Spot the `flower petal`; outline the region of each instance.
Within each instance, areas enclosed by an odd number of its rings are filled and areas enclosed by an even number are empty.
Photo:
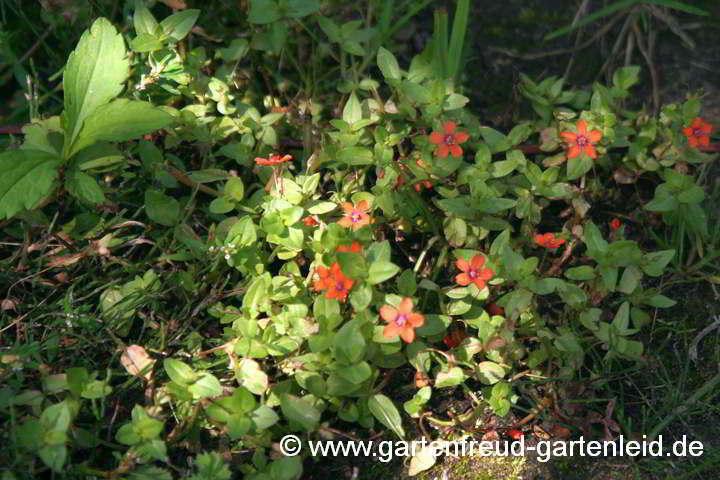
[[[343,227],[350,227],[354,224],[353,223],[349,216],[346,216],[337,221],[337,224]]]
[[[401,338],[407,343],[411,343],[414,341],[415,337],[415,330],[409,327],[405,327],[400,333]]]
[[[387,325],[386,325],[383,330],[383,336],[386,338],[394,338],[400,333],[401,327],[398,327],[395,323],[391,323]]]
[[[588,136],[587,135],[587,122],[584,120],[579,120],[576,124],[576,131],[578,135]]]
[[[706,124],[701,127],[700,128],[702,132],[706,135],[710,135],[711,134],[713,125],[711,124]]]
[[[494,273],[491,269],[483,269],[480,273],[478,278],[479,278],[483,280],[489,280],[493,277]]]
[[[368,211],[369,207],[368,201],[366,200],[360,200],[356,205],[355,210],[359,210],[363,212],[364,212]]]
[[[469,138],[469,133],[464,131],[460,131],[455,134],[455,142],[458,143],[462,143],[466,142]]]
[[[592,144],[587,144],[584,149],[584,151],[590,158],[594,159],[597,157],[595,149]]]
[[[346,214],[351,214],[354,209],[353,204],[349,202],[344,202],[340,204],[342,208]]]
[[[470,264],[463,258],[461,258],[456,261],[456,265],[458,269],[459,269],[463,272],[468,272],[470,268]]]
[[[435,153],[436,157],[441,158],[445,158],[448,156],[449,150],[447,145],[443,143],[443,144],[438,145],[438,146],[435,151]]]
[[[452,121],[447,121],[444,125],[444,127],[443,127],[445,135],[449,135],[454,133],[456,127],[456,123]]]
[[[576,134],[572,132],[561,132],[560,135],[567,143],[575,143],[577,139],[577,134]]]
[[[683,134],[688,137],[692,136],[693,134],[693,129],[690,127],[688,127],[683,129]],[[258,160],[257,158],[256,161]]]
[[[430,143],[437,145],[444,143],[444,135],[440,132],[434,131],[429,135],[429,139]]]
[[[463,151],[461,147],[455,144],[452,144],[448,146],[449,150],[453,157],[462,157],[463,153]]]
[[[397,309],[399,315],[409,315],[412,311],[413,306],[412,299],[408,297],[405,297],[400,304]]]
[[[416,313],[410,313],[408,316],[408,321],[410,325],[414,328],[420,327],[424,325],[424,317],[422,314]]]
[[[471,268],[475,270],[479,270],[483,267],[485,263],[485,259],[483,255],[477,254],[472,259],[471,264]]]
[[[589,134],[588,139],[589,137],[590,142],[595,143],[599,141],[603,138],[603,135],[601,131],[597,130],[592,130]]]
[[[467,273],[463,273],[456,275],[455,279],[457,284],[461,285],[462,286],[466,286],[470,283],[470,279]]]
[[[394,322],[398,315],[398,310],[393,307],[389,305],[383,305],[380,309],[380,315],[386,322],[394,323]]]
[[[572,145],[569,150],[568,154],[568,158],[574,158],[581,154],[581,147],[577,145]]]
[[[700,127],[704,124],[704,121],[702,117],[695,117],[692,122],[691,125],[692,129]]]
[[[703,136],[698,138],[698,143],[701,145],[705,146],[709,146],[709,137],[707,136]]]

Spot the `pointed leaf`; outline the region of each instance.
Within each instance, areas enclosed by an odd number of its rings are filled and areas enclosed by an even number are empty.
[[[63,81],[65,95],[64,102],[65,110],[63,114],[64,126],[66,133],[64,150],[66,159],[87,117],[94,113],[98,107],[105,104],[117,96],[122,90],[129,71],[129,64],[123,39],[106,18],[98,18],[89,29],[85,31],[80,40],[77,47],[70,55],[64,72]]]
[[[399,412],[391,400],[383,394],[377,394],[368,399],[368,407],[370,411],[377,420],[397,434],[399,438],[404,438],[405,434]]]
[[[38,202],[51,193],[53,182],[58,177],[58,168],[61,162],[57,156],[45,152],[34,150],[10,150],[0,154],[0,201],[0,219],[13,217],[20,210],[33,208]]]
[[[118,99],[99,107],[93,114],[89,115],[73,146],[69,152],[69,156],[100,140],[119,142],[134,139],[162,128],[172,123],[173,119],[171,115],[147,102]]]

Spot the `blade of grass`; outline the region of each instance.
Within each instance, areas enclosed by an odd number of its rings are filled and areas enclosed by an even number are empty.
[[[433,44],[433,60],[436,72],[439,76],[443,77],[445,74],[447,66],[448,30],[448,12],[444,9],[436,9],[434,12],[434,28],[432,40]]]
[[[639,2],[637,0],[622,0],[599,10],[579,20],[575,23],[552,32],[545,36],[544,39],[546,41],[563,35],[611,14],[615,12],[632,6]]]
[[[455,79],[458,75],[460,67],[460,62],[467,30],[470,3],[469,0],[459,0],[456,7],[448,52],[447,66],[449,70],[448,76]]]

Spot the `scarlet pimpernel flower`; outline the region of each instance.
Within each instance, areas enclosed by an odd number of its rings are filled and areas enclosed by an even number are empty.
[[[620,219],[616,218],[615,218],[610,222],[610,226],[613,232],[617,230],[622,227],[622,222]]]
[[[356,242],[352,242],[352,244],[350,245],[340,245],[336,248],[336,252],[359,253],[361,253],[363,249],[362,245]]]
[[[389,323],[384,327],[383,335],[387,338],[393,338],[399,335],[406,343],[412,343],[415,338],[415,333],[414,329],[420,327],[424,324],[424,315],[412,312],[413,306],[411,297],[405,297],[397,308],[387,305],[382,306],[380,310],[380,314],[383,319]]]
[[[315,268],[313,278],[313,289],[317,291],[326,290],[325,297],[329,299],[336,299],[342,301],[346,299],[353,285],[353,280],[346,277],[342,271],[338,262],[334,262],[329,270],[325,267],[319,266]]]
[[[307,216],[302,219],[303,223],[307,226],[311,227],[313,226],[317,226],[318,224],[317,220],[312,216]]]
[[[349,202],[342,203],[342,207],[346,215],[336,223],[344,227],[350,227],[354,230],[356,230],[371,223],[371,218],[367,213],[370,207],[368,202],[365,200],[361,200],[355,205]]]
[[[683,133],[687,137],[689,146],[695,149],[698,145],[703,146],[709,146],[710,136],[712,129],[712,124],[705,123],[702,117],[697,117],[693,119],[690,127],[684,128]]]
[[[283,156],[275,154],[271,154],[268,159],[257,157],[255,158],[255,162],[257,165],[268,166],[273,166],[281,164],[286,162],[294,158],[290,155],[285,155]]]
[[[587,122],[584,120],[579,120],[576,124],[576,132],[561,132],[560,135],[565,140],[569,147],[568,158],[573,158],[578,156],[582,153],[593,159],[597,157],[594,144],[603,138],[602,132],[598,130],[587,131]]]
[[[456,123],[448,120],[443,127],[443,132],[433,131],[429,136],[429,141],[436,146],[435,151],[435,155],[440,158],[446,158],[449,152],[454,157],[461,157],[463,154],[463,150],[458,144],[465,143],[469,138],[469,133],[462,131],[455,132],[456,127]]]
[[[546,233],[544,234],[536,234],[534,238],[535,243],[540,246],[551,249],[557,248],[565,243],[566,239],[556,238],[554,233]]]
[[[462,286],[466,286],[473,282],[481,291],[486,285],[486,281],[491,279],[495,273],[491,269],[483,268],[485,263],[485,256],[478,254],[471,259],[471,262],[461,258],[456,261],[456,265],[462,272],[455,277],[456,283]]]

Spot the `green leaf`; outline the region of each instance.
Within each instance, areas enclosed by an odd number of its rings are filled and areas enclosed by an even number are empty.
[[[71,194],[90,203],[97,204],[101,203],[105,201],[104,193],[94,178],[78,169],[72,169],[66,177],[65,188]]]
[[[497,363],[490,361],[482,361],[476,365],[476,374],[479,380],[487,384],[491,385],[496,383],[503,379],[505,375],[505,370]]]
[[[401,438],[405,438],[405,433],[402,424],[401,418],[399,412],[391,400],[383,394],[376,394],[368,399],[368,407],[370,411],[375,418]]]
[[[618,88],[625,90],[627,90],[639,81],[640,66],[628,66],[617,69],[613,75],[613,85]]]
[[[175,13],[161,21],[160,25],[164,33],[176,41],[182,40],[191,30],[197,20],[201,10],[195,9],[187,9]]]
[[[165,45],[164,41],[160,37],[147,33],[142,33],[131,40],[130,45],[132,50],[139,53],[152,52],[162,49]]]
[[[99,140],[118,142],[134,139],[168,126],[174,119],[171,115],[147,102],[122,99],[118,99],[98,107],[95,112],[89,115],[75,142],[69,151],[68,157],[72,155]]]
[[[76,48],[70,55],[63,75],[64,97],[63,127],[66,132],[64,150],[64,158],[70,158],[69,153],[87,118],[100,107],[116,97],[122,90],[129,71],[129,64],[123,39],[107,19],[99,17],[90,28],[84,32]]]
[[[152,189],[148,189],[145,193],[145,207],[146,213],[150,219],[162,225],[169,226],[173,226],[179,220],[180,214],[180,206],[178,201],[158,190]]]
[[[188,389],[195,399],[199,399],[215,397],[222,395],[223,389],[218,379],[213,375],[207,372],[202,372],[199,379],[198,379],[189,386]]]
[[[619,284],[617,290],[623,293],[630,295],[636,289],[639,284],[642,277],[642,273],[637,267],[633,266],[628,266],[624,271]]]
[[[344,107],[343,111],[343,115],[342,119],[346,122],[351,125],[362,119],[362,109],[360,103],[357,98],[356,93],[352,91]]]
[[[251,0],[250,9],[247,21],[251,23],[262,24],[271,23],[281,19],[282,15],[277,3],[273,0]]]
[[[166,372],[172,381],[182,386],[187,386],[193,383],[198,377],[191,367],[179,360],[170,358],[164,359],[163,365]]]
[[[395,57],[392,53],[381,46],[378,50],[377,57],[377,64],[381,71],[385,79],[400,80],[401,78],[401,72],[397,61]]]
[[[369,364],[363,361],[356,364],[351,365],[338,369],[337,374],[345,380],[353,384],[360,384],[369,379],[372,375],[372,370]]]
[[[674,306],[677,302],[661,294],[657,294],[648,299],[644,302],[648,305],[658,308],[668,308]]]
[[[674,257],[676,252],[674,250],[666,250],[649,253],[644,255],[644,262],[641,266],[644,273],[650,276],[657,277],[662,275],[664,269],[667,265]]]
[[[582,281],[585,280],[589,280],[595,277],[595,273],[593,267],[585,265],[587,266],[582,266],[571,268],[565,271],[564,275],[569,279]]]
[[[337,157],[338,160],[349,165],[370,165],[374,163],[374,159],[373,152],[367,148],[358,146],[344,148],[338,152]]]
[[[320,419],[321,413],[311,402],[304,398],[297,397],[293,395],[286,394],[281,396],[281,409],[286,418],[297,423],[308,432],[314,431],[318,424]]]
[[[570,180],[576,179],[584,175],[591,170],[593,164],[593,160],[585,154],[582,154],[573,158],[569,158],[567,161],[567,179]]]
[[[371,264],[368,270],[368,278],[367,280],[369,284],[373,285],[381,283],[393,277],[400,271],[400,267],[390,262],[382,261],[376,261]]]
[[[45,408],[40,417],[40,423],[45,431],[53,431],[66,432],[70,426],[71,416],[70,410],[67,403],[64,401]]]
[[[465,379],[465,375],[462,369],[456,366],[457,367],[453,367],[446,371],[441,371],[437,373],[435,380],[435,387],[438,388],[450,387],[462,384]]]
[[[61,161],[57,156],[44,152],[33,150],[8,150],[0,155],[0,204],[0,219],[12,217],[22,209],[31,209],[51,193],[53,184],[58,175],[58,171]]]
[[[65,445],[47,445],[37,451],[38,455],[45,464],[55,472],[62,472],[67,455],[67,449]]]
[[[138,0],[136,2],[133,20],[134,27],[137,35],[146,34],[153,34],[157,32],[158,23],[152,14],[145,5],[144,1]]]

